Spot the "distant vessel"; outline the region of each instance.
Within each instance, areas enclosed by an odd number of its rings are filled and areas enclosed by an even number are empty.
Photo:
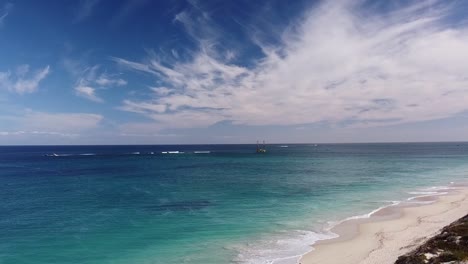
[[[43,156],[52,157],[56,157],[60,156],[55,153],[51,153],[53,154],[47,154]]]
[[[265,142],[264,140],[262,145],[261,147],[259,143],[257,140],[257,144],[256,153],[265,153],[267,152],[265,146]]]
[[[282,145],[279,147],[283,148],[287,148],[289,146],[285,145]]]

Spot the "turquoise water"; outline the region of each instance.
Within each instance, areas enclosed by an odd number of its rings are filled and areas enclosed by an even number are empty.
[[[314,241],[332,235],[325,231],[331,222],[353,216],[365,214],[379,207],[414,196],[411,192],[434,186],[445,186],[453,182],[465,181],[468,170],[468,143],[415,143],[411,144],[336,144],[269,146],[267,154],[255,154],[255,145],[125,146],[82,146],[0,147],[0,263],[236,263],[295,263],[296,256],[306,252]],[[161,154],[166,151],[184,151],[177,154]],[[193,153],[196,151],[208,151],[211,153]]]

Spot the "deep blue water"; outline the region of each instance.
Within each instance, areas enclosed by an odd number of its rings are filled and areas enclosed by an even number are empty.
[[[267,154],[255,154],[255,145],[104,146],[28,146],[0,147],[0,263],[216,263],[269,263],[276,258],[276,263],[290,263],[287,257],[303,253],[313,241],[322,236],[323,230],[330,222],[369,212],[392,201],[405,199],[412,196],[409,192],[433,186],[441,186],[464,181],[468,171],[468,143],[407,143],[403,144],[310,144],[281,146],[269,144]],[[184,151],[178,154],[161,154],[165,151]],[[211,151],[196,154],[195,151]],[[46,156],[54,153],[59,156]]]

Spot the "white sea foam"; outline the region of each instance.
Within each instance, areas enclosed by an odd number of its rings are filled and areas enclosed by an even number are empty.
[[[58,154],[54,153],[52,154],[48,154],[45,156],[54,157],[62,157],[73,156],[73,154]]]
[[[98,155],[95,153],[83,153],[77,154],[65,153],[59,154],[53,153],[51,154],[45,154],[45,156],[52,157],[64,157],[81,156],[91,156]]]
[[[284,236],[281,238],[274,238],[257,242],[253,244],[247,244],[236,247],[233,249],[239,252],[233,263],[248,264],[297,264],[302,256],[314,249],[313,245],[319,241],[331,239],[339,237],[339,235],[331,231],[333,227],[350,220],[368,218],[377,212],[387,207],[398,205],[402,201],[388,201],[389,204],[380,207],[370,212],[365,214],[348,217],[342,220],[333,222],[329,221],[326,227],[320,232],[297,230]]]
[[[408,194],[421,195],[427,195],[436,194],[439,192],[429,191],[415,191],[411,192],[408,192]]]
[[[437,192],[435,193],[428,194],[422,195],[420,195],[408,198],[407,201],[412,201],[419,198],[429,197],[436,196],[445,195],[449,193],[447,192]]]
[[[233,247],[239,253],[233,261],[234,263],[251,264],[296,264],[301,257],[312,249],[310,245],[315,243],[320,240],[330,239],[338,236],[331,232],[318,233],[310,231],[296,230],[280,238],[276,237],[259,241],[254,244],[249,244],[251,243]]]
[[[413,195],[417,195],[407,198],[407,201],[412,201],[419,198],[429,197],[436,196],[444,195],[448,194],[448,191],[457,189],[456,187],[444,186],[431,186],[433,187],[424,188],[417,191],[412,191],[407,193]],[[453,183],[455,182],[450,182],[451,185],[455,184]]]
[[[409,192],[407,194],[413,194],[418,196],[411,197],[403,201],[384,201],[388,203],[368,213],[349,217],[339,221],[329,221],[327,227],[324,228],[322,232],[318,232],[299,230],[289,233],[281,238],[272,238],[268,240],[257,241],[256,243],[247,243],[243,245],[230,248],[238,252],[237,256],[232,263],[247,264],[297,264],[301,257],[312,250],[314,244],[321,240],[326,240],[338,237],[340,236],[330,230],[342,223],[350,220],[370,218],[373,215],[383,209],[401,204],[402,202],[414,204],[426,204],[433,203],[433,201],[412,201],[415,199],[421,197],[444,195],[448,193],[447,190],[455,189],[457,188],[446,186],[435,186],[415,191]]]
[[[365,214],[348,217],[339,221],[329,221],[323,231],[319,232],[300,230],[295,231],[282,238],[272,239],[258,242],[254,244],[247,244],[242,247],[237,247],[236,249],[239,253],[233,262],[235,263],[250,264],[297,264],[301,257],[312,250],[315,243],[321,240],[326,240],[339,237],[339,235],[330,231],[336,226],[346,221],[357,219],[362,219],[369,218],[378,211],[391,206],[395,206],[401,203],[401,201],[387,201],[387,204]]]
[[[351,220],[365,219],[369,218],[376,213],[383,209],[393,206],[395,206],[401,203],[401,201],[384,201],[391,204],[389,204],[385,205],[377,208],[377,209],[371,211],[371,212],[364,214],[352,216],[346,218],[338,221],[329,221],[328,223],[328,227],[324,228],[327,230],[330,230],[337,226],[338,225]]]
[[[427,188],[421,190],[430,190],[428,191],[432,190],[434,191],[447,190],[452,190],[457,189],[457,187],[445,186],[434,186]]]

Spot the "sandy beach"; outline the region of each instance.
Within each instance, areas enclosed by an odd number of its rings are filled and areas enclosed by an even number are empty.
[[[402,203],[401,205],[388,207],[377,212],[367,219],[351,220],[341,223],[331,230],[341,236],[337,238],[323,241],[314,245],[314,250],[304,255],[300,261],[301,264],[377,264],[394,263],[398,257],[412,250],[431,237],[437,234],[441,228],[459,219],[468,213],[468,187],[457,187],[444,195],[418,198],[412,201],[421,202],[419,205]]]

